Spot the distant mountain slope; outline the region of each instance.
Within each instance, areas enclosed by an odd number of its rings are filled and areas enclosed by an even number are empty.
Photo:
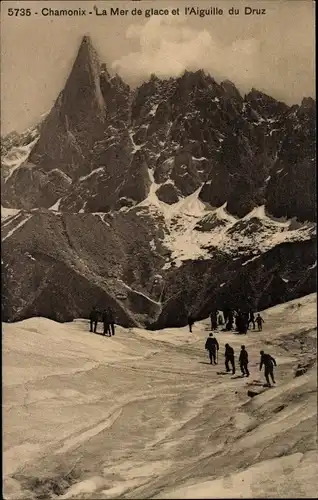
[[[221,308],[225,306],[262,308],[298,296],[315,289],[316,263],[316,250],[313,224],[294,225],[293,220],[280,223],[256,215],[249,220],[228,221],[219,210],[205,213],[190,212],[193,195],[190,204],[170,218],[158,211],[151,212],[151,207],[140,207],[138,213],[133,210],[111,214],[69,214],[60,212],[18,211],[6,217],[2,227],[3,319],[16,320],[39,315],[62,321],[81,316],[87,317],[93,303],[102,308],[106,303],[114,308],[119,322],[124,325],[146,325],[150,327],[179,326],[185,324],[190,309],[199,319],[207,316],[214,305]]]

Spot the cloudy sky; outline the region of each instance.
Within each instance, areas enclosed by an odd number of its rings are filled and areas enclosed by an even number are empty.
[[[14,130],[21,131],[36,123],[42,114],[51,108],[66,79],[83,35],[90,35],[96,49],[111,72],[118,72],[127,82],[135,86],[154,73],[161,77],[178,76],[186,69],[191,70],[204,69],[218,81],[231,79],[243,93],[254,87],[290,104],[299,103],[303,96],[314,96],[315,89],[314,46],[314,3],[310,0],[229,0],[209,1],[205,0],[133,1],[45,1],[23,2],[3,2],[1,10],[1,134]],[[143,15],[139,17],[130,14],[118,17],[89,15],[77,17],[43,17],[40,13],[43,6],[55,9],[74,9],[79,7],[93,12],[95,4],[100,10],[119,7],[130,11],[135,7],[143,10]],[[206,9],[217,7],[223,9],[223,16],[184,16],[184,6]],[[180,15],[145,17],[144,11],[151,8],[158,9],[180,9]],[[27,17],[8,16],[9,7],[18,8],[30,8],[40,14]],[[245,6],[267,10],[265,15],[244,15]],[[230,16],[227,11],[232,7],[241,9],[239,16]]]

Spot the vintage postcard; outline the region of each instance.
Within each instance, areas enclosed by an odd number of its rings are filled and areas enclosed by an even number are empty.
[[[3,479],[5,500],[149,498],[311,498],[317,494],[316,405],[316,112],[315,79],[315,3],[310,0],[157,0],[2,1],[1,6],[1,234],[3,359]]]

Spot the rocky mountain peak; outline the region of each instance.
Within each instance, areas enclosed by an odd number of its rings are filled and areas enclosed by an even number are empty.
[[[239,91],[235,85],[234,83],[229,80],[225,80],[221,82],[221,86],[225,92],[228,97],[233,98],[238,100],[242,100],[242,97]]]
[[[68,190],[72,181],[90,172],[92,168],[90,159],[93,146],[95,142],[103,137],[106,121],[107,107],[101,89],[101,64],[97,53],[92,44],[90,37],[85,36],[82,40],[67,80],[54,105],[41,124],[41,131],[37,140],[21,169],[15,173],[24,184],[26,178],[30,176],[30,166],[33,170],[32,189],[27,193],[23,194],[22,186],[15,191],[15,204],[20,205],[22,198],[27,208],[40,201],[45,206],[49,206],[56,201],[56,196],[60,197]],[[58,189],[52,181],[52,171],[56,172],[53,179],[58,179]],[[33,196],[37,196],[38,202],[34,200]],[[48,178],[43,179],[46,174]]]
[[[89,53],[96,54],[95,48],[94,47],[90,36],[88,35],[84,35],[79,46],[78,53],[85,52]]]
[[[301,105],[302,108],[309,109],[316,109],[316,103],[314,99],[310,97],[306,97],[304,98],[303,99]]]
[[[99,73],[102,68],[99,57],[95,48],[93,44],[90,36],[84,36],[80,44],[74,64],[73,68],[78,65],[82,67],[83,69],[90,65],[94,72],[96,69]]]
[[[206,89],[209,85],[210,81],[210,77],[202,70],[198,70],[194,72],[190,71],[185,71],[179,80],[179,87],[186,92],[190,92],[197,89]]]
[[[300,106],[298,110],[298,114],[299,116],[304,115],[316,116],[316,104],[315,100],[310,97],[304,97],[302,101]]]
[[[272,97],[262,92],[252,88],[252,90],[245,96],[245,100],[261,117],[266,118],[273,118],[278,116],[284,113],[288,110],[288,106],[285,103],[278,101]]]
[[[77,107],[86,111],[88,106],[100,116],[105,116],[105,105],[100,86],[100,81],[101,65],[98,54],[92,44],[90,37],[84,36],[82,40],[70,74],[68,78],[62,94],[62,103],[64,113],[70,118],[74,116],[76,121],[78,114]]]

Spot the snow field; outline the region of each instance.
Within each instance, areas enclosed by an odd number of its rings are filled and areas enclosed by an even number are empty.
[[[316,355],[309,340],[316,335],[316,294],[312,295],[261,312],[265,321],[263,333],[250,331],[245,337],[225,332],[215,333],[220,344],[219,367],[209,365],[204,346],[209,324],[208,320],[196,323],[191,335],[187,328],[167,329],[155,332],[117,327],[115,337],[108,338],[88,332],[88,322],[81,319],[62,324],[43,318],[33,318],[13,324],[3,324],[3,352],[4,492],[7,499],[38,498],[45,491],[45,498],[56,498],[55,490],[59,487],[59,498],[163,498],[301,498],[312,497],[317,484],[316,425],[316,377],[315,366],[302,376],[294,378],[300,352],[299,340],[303,340],[302,361],[311,360]],[[216,372],[224,369],[224,345],[228,341],[234,348],[237,360],[241,343],[246,345],[250,359],[250,379],[233,379],[229,376],[218,376]],[[253,381],[263,381],[263,374],[258,371],[259,351],[262,347],[274,356],[278,364],[276,371],[277,386],[251,399],[246,394]]]

